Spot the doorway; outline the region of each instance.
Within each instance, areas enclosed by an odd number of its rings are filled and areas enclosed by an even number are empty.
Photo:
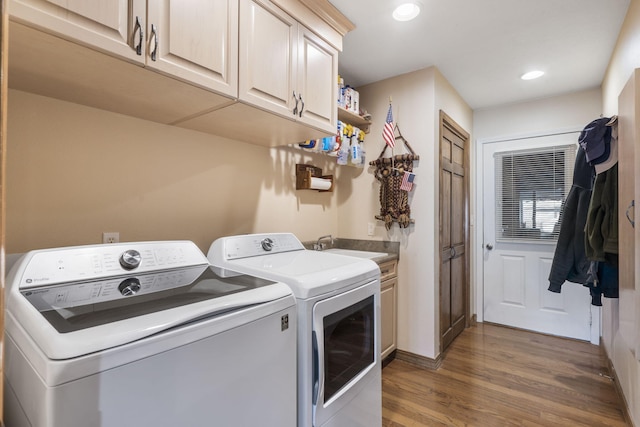
[[[579,284],[565,282],[560,294],[548,291],[548,279],[555,250],[561,207],[571,187],[578,132],[563,133],[497,141],[488,141],[480,145],[479,155],[482,183],[478,188],[481,192],[483,247],[482,270],[482,312],[484,321],[559,336],[592,341],[592,316],[592,309],[589,289]]]
[[[439,302],[440,316],[440,352],[444,351],[463,330],[469,326],[470,308],[469,251],[469,134],[441,110],[440,115],[440,166],[439,203],[440,225],[439,242],[440,264]]]

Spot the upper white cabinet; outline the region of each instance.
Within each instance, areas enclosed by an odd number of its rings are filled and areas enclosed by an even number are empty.
[[[293,110],[297,97],[296,92],[297,54],[297,35],[298,25],[296,21],[278,8],[267,2],[250,0],[240,0],[240,68],[239,99],[286,117],[293,117]]]
[[[305,103],[299,105],[300,113],[300,119],[307,124],[335,133],[337,124],[337,87],[338,65],[338,52],[327,43],[304,27],[299,26],[298,77],[297,83],[298,93]]]
[[[166,74],[233,97],[237,95],[238,33],[238,0],[192,0],[187,4],[178,1],[160,0],[148,2],[148,10],[145,0],[103,0],[96,2],[81,0],[11,0],[10,13],[13,20],[36,26],[64,38],[140,64]]]
[[[131,61],[144,63],[144,38],[146,9],[145,0],[102,0],[98,2],[82,0],[12,0],[9,4],[9,11],[12,20],[26,23],[31,26],[35,26],[62,37],[96,49],[114,54]]]
[[[337,63],[343,35],[354,27],[326,0],[275,0],[276,5],[268,0],[191,0],[187,2],[164,0],[105,0],[90,2],[82,0],[9,0],[10,36],[9,85],[13,88],[163,123],[170,124],[263,145],[283,145],[334,134],[337,121]]]
[[[147,22],[147,43],[146,63],[148,67],[233,97],[237,95],[238,45],[238,0],[191,0],[187,3],[178,1],[162,0],[148,1]]]
[[[239,99],[286,117],[293,118],[330,134],[335,132],[336,127],[337,101],[336,84],[338,65],[338,51],[317,36],[279,8],[265,0],[241,0],[240,9],[240,66]]]

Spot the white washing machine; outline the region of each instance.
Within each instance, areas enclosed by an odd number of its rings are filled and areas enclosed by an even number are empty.
[[[170,241],[85,246],[33,251],[23,256],[13,267],[7,279],[5,369],[5,423],[7,427],[84,427],[267,426],[296,426],[296,302],[288,286],[247,275],[223,278],[214,273],[203,253],[190,241]]]
[[[371,260],[307,250],[292,233],[278,233],[232,236],[219,239],[212,243],[207,255],[211,264],[219,269],[218,274],[233,277],[234,272],[252,275],[289,284],[296,298],[298,307],[298,427],[381,427],[380,299],[380,271],[376,263]]]

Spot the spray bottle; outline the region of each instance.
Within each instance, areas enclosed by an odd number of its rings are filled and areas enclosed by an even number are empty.
[[[351,163],[355,165],[359,165],[362,161],[361,152],[361,147],[358,141],[358,138],[360,131],[358,128],[354,127],[351,137]]]
[[[338,154],[337,163],[340,165],[347,165],[350,151],[350,141],[351,135],[353,131],[353,127],[348,124],[343,124],[341,140],[342,142]]]

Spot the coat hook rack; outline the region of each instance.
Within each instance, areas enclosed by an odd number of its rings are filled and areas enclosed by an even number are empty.
[[[317,190],[320,192],[332,192],[334,185],[334,179],[333,175],[322,175],[322,169],[311,165],[301,164],[296,164],[296,190],[308,189]]]

